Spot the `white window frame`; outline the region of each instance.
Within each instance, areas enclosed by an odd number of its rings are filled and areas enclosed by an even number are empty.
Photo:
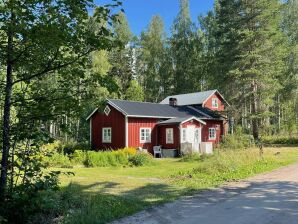
[[[112,128],[110,127],[106,127],[102,128],[102,142],[105,143],[111,143],[112,141]],[[110,139],[105,139],[105,132],[108,131],[110,132]]]
[[[209,140],[215,140],[216,138],[216,128],[215,128],[211,127],[213,128],[209,128],[208,133]],[[211,132],[212,134],[211,130],[215,131],[214,132],[214,136],[211,136]]]
[[[139,132],[140,136],[140,143],[151,143],[151,128],[146,127],[144,128],[140,128],[140,134]],[[144,129],[144,139],[142,139],[143,135],[142,137],[142,132]],[[146,132],[148,132],[148,139],[146,139]]]
[[[181,131],[181,142],[183,143],[187,141],[187,129],[186,128],[182,128]],[[184,135],[185,132],[185,137]]]
[[[166,144],[173,144],[174,143],[174,139],[173,128],[166,128]],[[170,134],[170,136],[167,135]],[[167,138],[170,137],[170,139]]]
[[[212,108],[218,108],[218,98],[212,98]]]

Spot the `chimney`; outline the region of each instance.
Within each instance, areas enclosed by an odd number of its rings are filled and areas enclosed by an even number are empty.
[[[177,105],[177,99],[175,98],[170,98],[169,101],[169,105],[173,107],[176,107]]]

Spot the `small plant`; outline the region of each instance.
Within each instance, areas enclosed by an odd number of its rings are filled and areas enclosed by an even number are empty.
[[[202,156],[198,153],[191,153],[183,155],[180,161],[183,162],[199,161],[202,160]]]
[[[134,166],[142,166],[149,165],[153,164],[153,157],[147,153],[139,153],[135,155],[129,157],[129,162]]]

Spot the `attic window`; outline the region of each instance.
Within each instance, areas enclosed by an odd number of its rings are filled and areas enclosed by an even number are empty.
[[[108,116],[111,110],[109,107],[110,106],[106,106],[104,110],[104,112],[106,115],[107,116]]]
[[[216,98],[212,98],[212,108],[218,108],[218,99]]]

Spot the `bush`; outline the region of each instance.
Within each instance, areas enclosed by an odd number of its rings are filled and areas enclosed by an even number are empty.
[[[135,155],[129,157],[129,161],[132,165],[136,166],[140,166],[149,165],[153,164],[153,158],[150,154],[146,153],[139,153]]]
[[[86,158],[88,151],[77,150],[70,156],[71,162],[72,164],[79,165],[83,165],[85,163],[86,159]]]
[[[266,136],[261,138],[263,139],[262,140],[264,144],[279,144],[294,145],[298,145],[298,136],[294,137],[284,136]]]
[[[103,167],[114,166],[127,165],[128,163],[128,157],[125,153],[120,150],[118,151],[114,151],[96,152],[92,151],[87,152],[85,162],[84,160],[84,165],[88,167]]]
[[[236,127],[235,132],[234,134],[229,134],[223,137],[223,139],[220,145],[220,148],[225,149],[240,149],[249,148],[254,146],[254,141],[253,136],[246,134],[245,135],[241,127],[237,126],[239,127]]]
[[[71,161],[70,160],[68,156],[57,152],[51,153],[49,157],[45,157],[44,160],[47,165],[51,167],[57,167],[68,168],[72,167]]]

